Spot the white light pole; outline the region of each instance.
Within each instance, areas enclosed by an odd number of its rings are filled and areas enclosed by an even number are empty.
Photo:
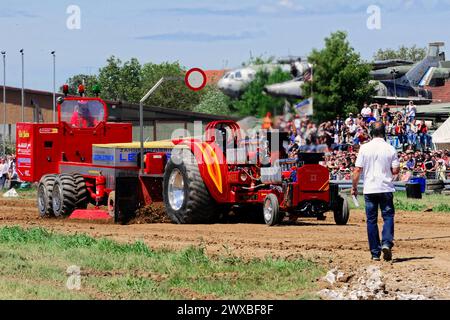
[[[24,94],[24,49],[21,49],[20,51],[21,55],[22,65],[22,81],[21,98],[21,121],[24,122],[24,101],[25,103]]]
[[[5,156],[6,154],[6,129],[7,123],[6,118],[7,114],[6,105],[6,51],[2,51],[1,53],[3,57],[3,109],[4,107],[3,113],[4,117],[3,122],[3,152]]]
[[[53,57],[53,106],[52,121],[55,122],[56,122],[56,58],[55,51],[52,51],[51,54]]]
[[[162,77],[146,94],[140,101],[140,105],[139,109],[140,119],[140,173],[143,174],[144,172],[144,114],[143,105],[144,103],[163,82],[168,81],[182,81],[185,79],[182,77],[178,77],[174,76],[176,77]]]

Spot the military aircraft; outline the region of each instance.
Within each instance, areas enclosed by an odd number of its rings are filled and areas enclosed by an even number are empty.
[[[422,61],[415,63],[407,60],[395,59],[372,62],[371,76],[377,92],[373,98],[375,102],[404,105],[411,101],[418,105],[423,104],[430,104],[432,100],[432,93],[423,87],[428,86],[436,87],[445,85],[445,80],[450,78],[450,61],[445,61],[445,54],[442,50],[444,42],[435,42],[429,44],[428,54]],[[285,59],[279,59],[277,64],[253,65],[227,72],[217,85],[226,94],[233,97],[239,97],[245,90],[250,82],[254,80],[256,73],[261,70],[271,73],[279,67],[283,70],[292,72],[293,79],[285,82],[265,86],[262,92],[273,96],[296,99],[305,99],[301,88],[305,81],[310,81],[312,77],[312,66],[305,60],[293,57]]]
[[[444,42],[435,42],[429,44],[428,54],[422,61],[415,63],[411,61],[401,60],[392,60],[376,61],[372,63],[373,70],[371,72],[372,81],[375,85],[377,94],[373,97],[376,102],[385,103],[393,103],[403,105],[408,104],[409,101],[413,101],[417,104],[430,104],[432,101],[432,92],[424,88],[426,86],[441,86],[445,85],[445,80],[450,78],[450,61],[445,61],[445,53],[441,50],[444,45]]]
[[[419,105],[422,104],[430,104],[432,101],[432,92],[423,88],[426,86],[436,87],[445,85],[445,80],[450,78],[450,61],[445,61],[445,54],[442,50],[444,42],[435,42],[429,44],[428,55],[421,61],[416,63],[407,60],[395,59],[372,62],[371,77],[376,89],[376,94],[373,98],[375,102],[394,104],[405,105],[412,101]],[[312,71],[311,66],[302,76],[286,82],[266,86],[263,91],[270,95],[287,98],[305,98],[302,93],[302,87],[303,83],[310,80]]]
[[[260,71],[271,73],[279,68],[284,71],[291,73],[294,79],[289,81],[288,81],[293,88],[294,93],[295,91],[294,97],[298,97],[301,92],[301,82],[305,74],[310,70],[311,66],[307,61],[302,59],[301,57],[289,56],[290,57],[280,58],[274,63],[255,65],[251,65],[229,71],[225,73],[218,83],[218,88],[227,95],[234,98],[238,98],[245,91],[248,86],[255,78],[256,73]],[[269,94],[286,96],[284,95],[290,92],[280,92],[285,88],[280,88],[267,85],[264,91]]]

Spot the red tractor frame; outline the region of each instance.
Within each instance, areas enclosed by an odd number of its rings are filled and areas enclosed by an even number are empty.
[[[211,223],[217,220],[220,213],[227,212],[233,207],[240,207],[246,210],[258,210],[265,223],[272,226],[280,223],[286,215],[296,218],[300,216],[323,219],[325,212],[333,210],[336,224],[343,225],[347,223],[349,216],[349,210],[347,200],[341,197],[337,185],[330,185],[328,169],[318,164],[324,154],[310,153],[300,153],[296,159],[288,159],[284,147],[287,142],[287,135],[274,132],[258,132],[253,140],[243,136],[237,123],[233,121],[216,121],[207,126],[204,140],[190,138],[173,141],[178,147],[174,149],[164,171],[163,196],[167,214],[175,223]]]

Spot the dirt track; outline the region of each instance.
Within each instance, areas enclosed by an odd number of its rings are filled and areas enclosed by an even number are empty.
[[[94,222],[38,218],[35,202],[30,200],[8,200],[0,199],[0,225],[19,225],[27,227],[40,226],[59,232],[68,233],[85,233],[98,237],[106,237],[125,242],[143,240],[151,247],[182,248],[191,245],[205,245],[209,254],[231,254],[246,258],[271,256],[291,258],[302,256],[320,262],[328,269],[337,267],[350,277],[356,278],[362,268],[375,264],[380,266],[386,278],[386,289],[393,292],[416,293],[428,297],[450,299],[450,213],[428,213],[396,212],[396,243],[393,263],[380,262],[376,263],[371,262],[367,242],[364,215],[362,211],[353,211],[348,226],[336,226],[330,214],[326,221],[300,220],[295,224],[269,228],[264,225],[248,224],[184,225],[162,224],[137,224],[125,226]],[[325,287],[325,282],[319,285]]]

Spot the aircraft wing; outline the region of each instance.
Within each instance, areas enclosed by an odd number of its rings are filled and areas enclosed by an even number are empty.
[[[411,96],[412,97],[405,97],[385,96],[372,96],[373,100],[378,103],[382,104],[387,103],[393,105],[397,104],[400,105],[408,105],[409,101],[413,101],[415,105],[427,105],[432,103],[432,99],[427,99],[427,98]]]
[[[415,63],[413,62],[408,60],[396,59],[391,59],[389,60],[384,60],[376,61],[372,62],[372,64],[373,70],[377,70],[386,68],[399,66],[406,65],[411,65]]]

